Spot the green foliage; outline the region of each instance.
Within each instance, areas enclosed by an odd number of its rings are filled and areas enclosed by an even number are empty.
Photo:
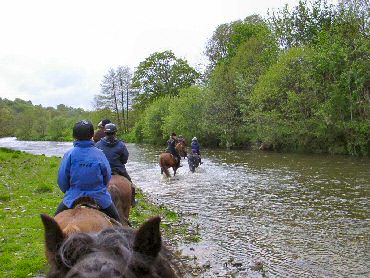
[[[203,142],[203,131],[202,120],[205,112],[204,107],[204,95],[201,89],[197,87],[190,87],[190,88],[181,90],[179,96],[175,98],[172,98],[169,104],[168,113],[164,119],[163,127],[163,132],[166,139],[168,138],[171,132],[175,132],[179,135],[183,135],[183,137],[189,141],[195,136]]]
[[[336,14],[336,11],[333,6],[327,3],[327,0],[313,0],[315,1],[300,0],[298,5],[289,10],[287,4],[284,8],[272,13],[269,19],[269,24],[280,44],[284,48],[296,47],[308,45],[316,43],[317,37],[320,32],[329,30]]]
[[[143,116],[142,129],[143,142],[147,143],[158,144],[163,144],[167,135],[163,133],[162,127],[164,122],[164,118],[169,114],[168,109],[171,98],[169,97],[163,97],[156,100],[151,104],[146,109]]]
[[[159,97],[164,96],[177,96],[180,89],[189,87],[195,83],[199,76],[199,75],[193,68],[188,65],[187,61],[176,57],[172,51],[165,51],[163,52],[156,52],[152,54],[142,62],[139,65],[134,74],[133,81],[133,87],[139,89],[138,94],[135,99],[135,103],[137,107],[145,107]]]

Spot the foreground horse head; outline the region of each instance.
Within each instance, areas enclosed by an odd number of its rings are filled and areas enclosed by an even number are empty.
[[[106,229],[96,233],[76,233],[66,238],[57,222],[51,217],[44,214],[41,216],[45,229],[45,244],[49,262],[51,267],[47,277],[51,278],[62,277],[88,277],[92,278],[109,277],[165,277],[177,277],[171,265],[167,251],[162,245],[161,235],[159,227],[160,221],[160,217],[152,218],[146,222],[136,231],[128,227],[119,227]]]

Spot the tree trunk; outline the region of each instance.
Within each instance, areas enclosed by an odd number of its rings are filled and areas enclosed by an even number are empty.
[[[121,124],[119,112],[118,107],[117,98],[115,90],[115,85],[113,80],[112,92],[114,97],[114,100],[115,110],[117,117],[118,125],[121,126]]]

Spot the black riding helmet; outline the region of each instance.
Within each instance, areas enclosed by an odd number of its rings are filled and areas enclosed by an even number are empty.
[[[117,132],[117,128],[115,124],[111,123],[109,123],[105,125],[105,127],[104,132],[108,135],[115,134]]]
[[[83,120],[76,123],[73,128],[73,137],[77,140],[89,140],[93,137],[94,133],[94,129],[93,125],[90,121],[84,120]]]

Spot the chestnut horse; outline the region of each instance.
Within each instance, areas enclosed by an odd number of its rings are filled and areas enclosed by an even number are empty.
[[[179,271],[175,264],[171,262],[173,257],[163,245],[160,230],[160,218],[156,217],[147,221],[136,231],[129,227],[118,227],[105,229],[96,233],[84,233],[86,232],[75,233],[66,238],[59,224],[51,217],[44,214],[41,216],[45,231],[45,243],[48,259],[50,266],[50,270],[47,276],[49,278],[70,277],[87,277],[91,278],[110,277],[114,278],[125,277],[151,277],[176,278]]]
[[[177,161],[175,157],[170,153],[161,153],[159,158],[159,162],[161,169],[161,174],[165,173],[167,177],[170,177],[170,172],[169,174],[168,168],[172,167],[172,168],[174,172],[174,176],[176,175],[176,171],[178,168],[179,163]],[[176,150],[179,154],[181,158],[182,157],[184,156],[186,152],[186,148],[183,144],[179,143],[177,143],[176,146]]]
[[[58,224],[66,236],[70,235],[77,232],[97,232],[118,224],[114,220],[110,218],[102,212],[93,208],[77,206],[77,207],[63,211],[55,216],[55,220]],[[108,190],[116,207],[120,217],[122,225],[129,225],[128,221],[131,205],[131,182],[122,176],[116,175],[113,174],[108,186]]]

